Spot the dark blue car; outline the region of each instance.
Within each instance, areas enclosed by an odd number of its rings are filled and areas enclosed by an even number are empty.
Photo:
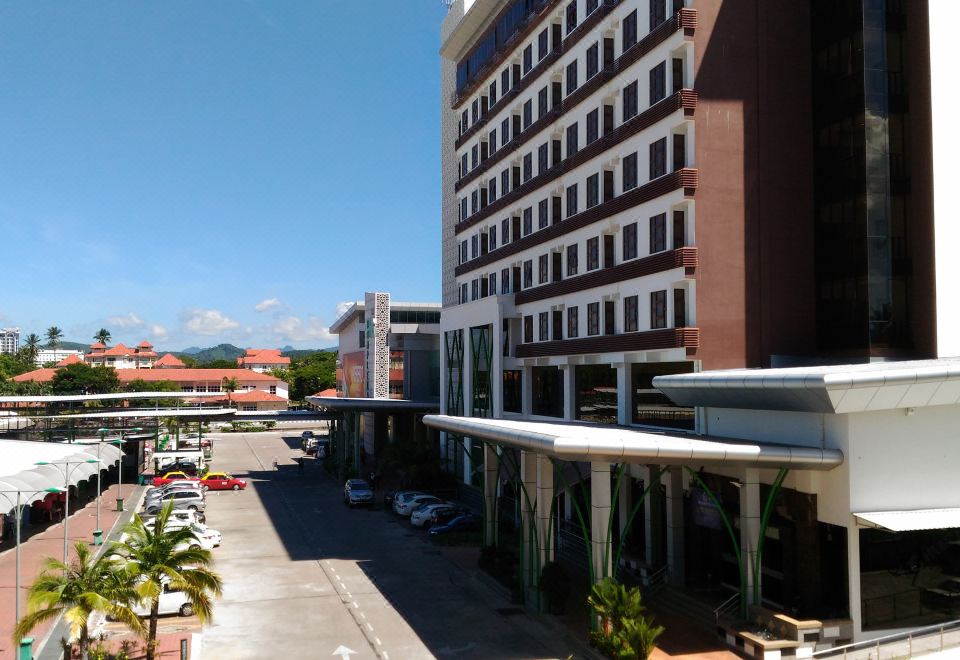
[[[482,518],[478,515],[472,513],[468,513],[459,516],[442,525],[436,525],[430,528],[429,533],[431,536],[463,531],[479,529]]]

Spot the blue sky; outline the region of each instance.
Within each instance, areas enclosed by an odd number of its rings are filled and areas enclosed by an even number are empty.
[[[364,290],[386,290],[401,300],[440,300],[439,26],[445,12],[440,0],[285,0],[41,1],[0,2],[0,241],[4,246],[0,323],[40,333],[51,324],[62,327],[68,340],[87,341],[98,327],[108,327],[116,341],[137,342],[145,338],[166,349],[230,342],[243,346],[332,346],[327,331],[340,302],[362,298]]]

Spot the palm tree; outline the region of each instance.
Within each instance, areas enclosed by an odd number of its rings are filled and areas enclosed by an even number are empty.
[[[233,377],[228,378],[224,376],[221,386],[222,390],[228,393],[228,406],[232,405],[232,393],[236,391],[240,386],[238,380]]]
[[[30,333],[25,337],[22,349],[26,358],[31,364],[35,363],[39,352],[42,340],[36,333]]]
[[[111,334],[106,328],[102,328],[97,331],[93,337],[95,341],[108,345],[112,338]]]
[[[61,340],[63,336],[63,332],[58,326],[52,326],[46,330],[47,346],[54,349],[59,347],[61,344]]]
[[[150,605],[149,622],[147,636],[146,660],[154,660],[155,654],[160,595],[165,588],[183,592],[202,623],[208,622],[212,617],[213,597],[222,595],[222,578],[208,568],[212,561],[212,554],[198,546],[193,532],[188,528],[167,529],[167,525],[173,509],[171,501],[160,512],[150,525],[145,524],[138,514],[124,529],[126,539],[113,545],[111,550],[124,558],[128,572],[133,576],[140,601]]]
[[[120,562],[106,554],[95,559],[86,543],[78,541],[75,545],[76,558],[68,565],[50,557],[45,558],[41,572],[28,591],[27,601],[28,613],[17,622],[13,637],[15,646],[39,624],[62,615],[69,627],[71,638],[76,638],[81,652],[81,657],[85,657],[91,641],[88,628],[88,619],[94,611],[106,612],[110,617],[125,623],[137,632],[143,629],[143,624],[130,607],[137,597],[133,581]]]

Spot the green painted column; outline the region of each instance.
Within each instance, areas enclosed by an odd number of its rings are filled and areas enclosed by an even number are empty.
[[[18,660],[32,660],[33,656],[32,652],[33,642],[33,638],[29,637],[20,639],[18,653]]]
[[[611,507],[611,476],[610,465],[607,461],[591,462],[590,516],[593,571],[594,580],[598,582],[612,574],[612,545],[608,534],[609,530]]]

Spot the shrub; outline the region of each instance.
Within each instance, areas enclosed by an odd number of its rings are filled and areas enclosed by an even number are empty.
[[[619,659],[646,659],[655,647],[656,640],[664,631],[663,627],[654,624],[653,617],[645,617],[639,588],[635,587],[628,588],[611,578],[607,578],[592,587],[588,602],[594,614],[601,619],[600,630],[591,633],[590,638],[591,644],[607,657]]]

